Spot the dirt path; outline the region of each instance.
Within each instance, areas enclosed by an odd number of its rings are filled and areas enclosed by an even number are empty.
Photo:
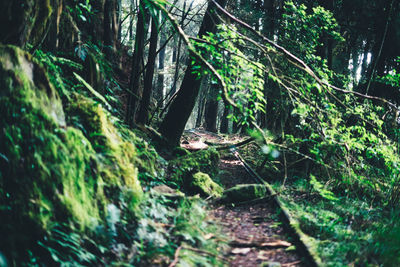
[[[224,231],[231,240],[230,245],[226,252],[226,257],[230,259],[229,266],[265,266],[274,267],[283,266],[287,267],[306,266],[293,245],[290,239],[285,233],[284,229],[277,216],[277,211],[272,208],[268,201],[263,202],[236,206],[215,205],[210,209],[210,216],[220,223]],[[241,162],[232,155],[227,155],[221,159],[220,164],[221,176],[220,174],[220,181],[226,189],[239,184],[247,184],[255,182],[242,166]],[[205,140],[212,142],[223,142],[222,138],[206,132],[196,131],[195,134]]]
[[[288,267],[301,266],[306,266],[301,263],[301,259],[292,245],[290,239],[286,236],[282,225],[278,219],[277,212],[270,206],[268,202],[251,204],[236,206],[215,206],[210,212],[215,219],[220,222],[225,233],[233,240],[228,251],[226,256],[231,258],[230,266],[261,266],[264,262],[264,266],[284,266]],[[220,168],[224,172],[221,176],[221,181],[227,189],[236,184],[255,183],[250,176],[241,165],[239,161],[231,158],[221,158]]]

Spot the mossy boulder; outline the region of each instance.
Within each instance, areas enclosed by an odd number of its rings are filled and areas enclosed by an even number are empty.
[[[173,160],[169,161],[168,168],[169,176],[169,182],[181,189],[186,190],[190,187],[190,183],[194,174],[200,172],[206,173],[213,177],[217,175],[218,171],[219,153],[214,149],[209,149],[207,150],[203,150],[188,154],[177,158]]]
[[[224,191],[222,197],[220,198],[220,202],[225,203],[238,203],[253,200],[269,196],[268,195],[268,191],[266,187],[266,186],[259,184],[240,184],[228,189]]]
[[[75,94],[71,103],[67,110],[68,115],[70,116],[71,124],[81,129],[85,136],[90,142],[97,153],[101,165],[100,172],[100,176],[104,179],[105,183],[113,187],[120,187],[126,185],[136,196],[140,197],[141,193],[141,187],[137,178],[138,174],[137,161],[137,153],[133,142],[125,139],[112,123],[113,117],[106,113],[101,104],[79,94]]]
[[[223,190],[223,188],[212,180],[208,174],[200,172],[194,173],[191,177],[190,181],[188,181],[188,188],[193,192],[198,193],[204,196],[206,196],[221,197]]]
[[[14,259],[22,256],[14,254],[24,251],[27,258],[27,248],[31,248],[57,225],[64,224],[73,225],[74,229],[84,232],[90,231],[106,221],[107,205],[125,199],[124,201],[132,210],[141,197],[142,191],[138,181],[135,160],[136,151],[134,145],[122,139],[100,107],[95,106],[87,111],[87,116],[93,116],[90,126],[85,132],[67,125],[61,100],[42,67],[27,53],[16,47],[0,45],[0,140],[0,215],[2,222],[0,226],[0,235],[4,239],[0,243],[0,251],[5,252],[6,257]]]

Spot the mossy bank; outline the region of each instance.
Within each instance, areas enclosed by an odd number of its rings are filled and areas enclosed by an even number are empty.
[[[0,249],[11,258],[28,257],[28,255],[11,255],[19,251],[18,246],[35,249],[35,243],[55,226],[61,223],[70,224],[81,231],[90,232],[105,221],[107,216],[107,206],[122,197],[132,212],[142,196],[142,190],[138,180],[138,165],[136,149],[132,142],[125,140],[111,122],[109,117],[99,104],[76,94],[75,104],[70,107],[70,112],[79,113],[85,132],[66,124],[66,116],[60,99],[44,70],[29,54],[13,46],[0,46],[0,109],[1,114],[0,151],[0,211],[2,220],[0,232],[4,239]]]

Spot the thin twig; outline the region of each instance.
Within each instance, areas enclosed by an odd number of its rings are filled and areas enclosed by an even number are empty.
[[[179,253],[182,248],[182,244],[181,246],[179,246],[175,252],[174,257],[174,259],[169,266],[169,267],[173,267],[178,263],[179,259]]]

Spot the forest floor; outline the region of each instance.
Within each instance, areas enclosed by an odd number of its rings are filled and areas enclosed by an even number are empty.
[[[214,204],[210,206],[209,214],[210,219],[221,225],[222,230],[229,240],[228,246],[224,253],[223,257],[229,259],[228,266],[256,266],[275,267],[282,266],[289,267],[306,266],[300,255],[296,249],[291,243],[291,239],[285,232],[285,230],[274,207],[266,199],[262,202],[239,205],[226,205]],[[219,164],[220,174],[217,181],[227,189],[238,184],[252,184],[256,182],[247,171],[246,171],[241,162],[229,153],[223,153]],[[220,144],[225,143],[236,143],[241,138],[238,136],[233,136],[226,138],[200,130],[192,130],[187,132],[182,146],[191,149],[203,149],[205,146],[203,141]]]

